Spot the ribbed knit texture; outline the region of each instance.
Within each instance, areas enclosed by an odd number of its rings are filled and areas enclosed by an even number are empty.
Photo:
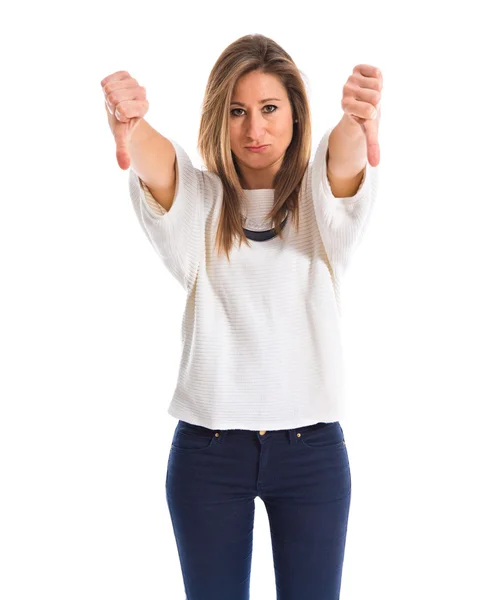
[[[167,410],[172,417],[212,429],[276,430],[293,428],[321,422],[343,421],[346,413],[344,360],[340,332],[341,305],[340,286],[344,272],[365,228],[377,194],[378,168],[367,163],[363,180],[355,195],[347,198],[333,197],[327,175],[326,155],[331,127],[322,138],[303,179],[300,200],[300,222],[297,234],[291,215],[283,231],[284,240],[250,241],[250,247],[233,245],[229,264],[225,255],[217,257],[214,244],[222,202],[222,183],[217,175],[194,167],[187,153],[175,141],[177,181],[174,203],[168,213],[159,205],[133,169],[129,173],[129,190],[135,213],[147,237],[169,272],[180,282],[188,295],[181,328],[182,342],[178,381]],[[246,190],[246,205],[243,212],[252,224],[262,222],[274,203],[274,189]]]

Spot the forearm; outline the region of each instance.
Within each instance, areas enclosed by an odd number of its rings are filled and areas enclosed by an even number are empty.
[[[151,190],[164,190],[173,187],[175,172],[174,168],[176,155],[175,150],[171,142],[154,129],[147,121],[142,118],[132,133],[128,146],[128,151],[131,161],[131,167]]]
[[[365,134],[359,124],[351,120],[345,113],[340,122],[335,126],[330,135],[329,140],[327,156],[327,166],[329,173],[338,179],[345,180],[352,180],[362,173],[367,161],[367,148]]]

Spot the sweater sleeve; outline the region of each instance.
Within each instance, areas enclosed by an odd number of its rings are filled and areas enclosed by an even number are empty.
[[[204,199],[201,193],[202,170],[194,168],[189,156],[175,141],[171,140],[176,152],[176,185],[174,201],[168,212],[155,200],[147,186],[131,167],[129,174],[129,191],[135,214],[146,236],[163,263],[170,272],[182,285],[186,291],[190,291],[195,281],[200,262],[204,231]]]
[[[362,181],[354,196],[338,198],[333,195],[328,178],[326,160],[329,138],[332,128],[325,133],[318,146],[312,166],[311,183],[311,189],[317,223],[327,254],[332,269],[339,274],[344,273],[357,246],[358,246],[372,210],[377,193],[378,181],[378,167],[372,167],[367,161]]]

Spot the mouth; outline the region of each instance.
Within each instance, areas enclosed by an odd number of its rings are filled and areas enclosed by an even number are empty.
[[[269,146],[267,145],[264,145],[260,146],[249,146],[245,148],[249,150],[252,151],[260,151],[265,149]]]

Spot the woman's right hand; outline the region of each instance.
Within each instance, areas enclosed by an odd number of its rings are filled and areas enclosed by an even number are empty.
[[[108,76],[100,82],[105,96],[105,105],[107,110],[108,122],[116,143],[116,158],[121,169],[127,170],[130,166],[130,157],[128,151],[129,140],[133,131],[147,112],[149,107],[146,97],[146,89],[138,84],[137,80],[132,78],[127,71],[119,71]]]

